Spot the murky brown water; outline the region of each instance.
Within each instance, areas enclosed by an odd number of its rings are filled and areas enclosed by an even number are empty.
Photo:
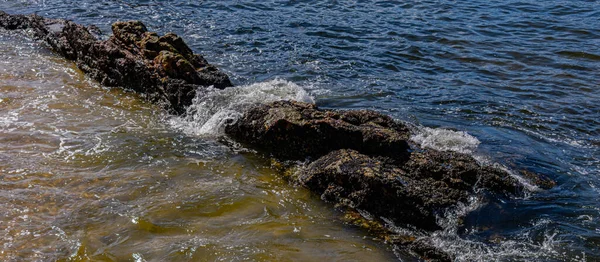
[[[147,261],[261,260],[274,261],[352,260],[375,261],[396,259],[388,247],[370,239],[366,232],[343,224],[331,207],[304,189],[292,186],[278,176],[266,160],[249,153],[236,153],[212,139],[187,135],[171,127],[160,110],[131,93],[104,88],[89,80],[71,63],[57,57],[29,40],[2,32],[0,38],[0,174],[0,261],[56,260]]]

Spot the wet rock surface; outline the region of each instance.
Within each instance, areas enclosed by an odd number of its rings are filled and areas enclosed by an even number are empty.
[[[56,52],[67,59],[75,61],[78,67],[92,78],[107,86],[118,86],[133,90],[145,95],[150,101],[161,104],[165,108],[173,113],[180,114],[185,113],[185,108],[191,104],[197,88],[211,86],[222,88],[232,86],[228,76],[209,63],[200,55],[194,53],[179,36],[171,33],[160,36],[156,33],[148,31],[144,24],[138,21],[117,22],[112,25],[113,35],[104,41],[98,40],[97,36],[99,32],[96,27],[86,27],[63,19],[48,19],[35,15],[10,15],[0,11],[0,27],[10,30],[25,29],[32,31],[33,36],[46,42]]]
[[[310,160],[305,166],[290,176],[292,180],[318,194],[325,200],[354,213],[353,223],[376,229],[378,235],[395,246],[411,251],[426,259],[444,261],[452,260],[450,256],[438,250],[425,239],[397,234],[386,227],[387,221],[399,226],[407,226],[423,232],[430,232],[442,229],[437,220],[447,211],[475,196],[482,197],[498,196],[502,197],[519,195],[523,192],[522,184],[508,172],[494,167],[480,165],[473,157],[460,153],[421,149],[409,142],[411,133],[408,127],[383,114],[367,110],[349,111],[321,110],[312,104],[288,101],[279,101],[267,104],[259,104],[246,111],[240,119],[226,126],[225,132],[234,140],[282,160]],[[106,40],[98,40],[99,31],[94,27],[85,27],[62,19],[48,19],[38,16],[9,15],[0,11],[0,27],[10,30],[25,29],[46,43],[59,54],[76,62],[79,68],[94,79],[107,86],[121,86],[144,94],[149,100],[162,105],[173,113],[182,114],[195,96],[197,88],[209,86],[224,88],[232,85],[227,76],[190,49],[179,36],[169,33],[162,36],[149,31],[140,21],[116,22],[112,27],[113,35]],[[530,172],[522,172],[523,178],[543,188],[551,188],[554,182]]]
[[[462,153],[421,148],[409,142],[411,131],[407,126],[379,113],[367,110],[347,111],[321,110],[312,104],[289,101],[279,101],[257,105],[245,112],[240,119],[228,125],[225,130],[231,138],[283,161],[308,159],[307,164],[295,172],[284,171],[285,176],[295,183],[299,184],[320,195],[322,199],[333,204],[340,209],[360,214],[361,219],[352,219],[350,223],[364,227],[397,248],[411,252],[429,261],[451,261],[452,257],[437,248],[425,237],[398,234],[389,228],[387,224],[414,229],[426,235],[445,228],[439,222],[450,212],[462,205],[467,205],[472,198],[490,200],[522,196],[526,190],[523,184],[514,176],[507,171],[498,167],[479,164],[472,156]],[[524,172],[521,178],[544,188],[552,187],[552,182],[536,174]]]
[[[401,123],[396,122],[388,116],[368,110],[352,111],[327,111],[319,110],[315,105],[301,102],[287,101],[278,101],[273,103],[257,105],[249,110],[235,124],[227,126],[225,132],[234,139],[260,149],[282,159],[303,160],[308,157],[314,158],[322,156],[334,150],[344,148],[357,150],[366,154],[379,155],[384,155],[396,158],[403,158],[407,156],[409,129]]]
[[[403,162],[394,161],[385,157],[371,157],[354,150],[343,149],[334,151],[309,164],[298,176],[299,183],[317,193],[325,200],[343,206],[366,211],[378,217],[387,219],[401,226],[409,225],[420,229],[431,230],[442,229],[436,222],[436,217],[442,217],[444,212],[462,202],[466,202],[470,196],[480,189],[503,195],[517,194],[522,190],[518,181],[506,173],[497,169],[478,165],[471,156],[454,152],[442,152],[431,150],[412,153],[407,161]]]

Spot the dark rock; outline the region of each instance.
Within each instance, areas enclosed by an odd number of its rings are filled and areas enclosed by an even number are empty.
[[[462,153],[420,149],[407,143],[410,133],[408,128],[387,116],[371,111],[347,111],[319,110],[314,104],[286,101],[278,101],[273,103],[257,105],[248,110],[240,119],[226,127],[225,131],[231,138],[272,155],[281,160],[303,160],[307,158],[318,158],[296,172],[283,172],[286,177],[320,195],[322,199],[345,211],[347,223],[365,228],[372,234],[402,250],[407,250],[429,261],[452,261],[452,257],[430,243],[427,237],[419,238],[408,235],[399,235],[387,226],[389,221],[398,226],[411,228],[426,235],[434,231],[445,229],[438,223],[447,213],[462,204],[468,204],[472,196],[476,195],[481,198],[520,196],[523,190],[522,184],[508,172],[496,167],[480,165],[472,156]]]
[[[368,219],[364,217],[358,212],[350,208],[345,208],[342,220],[345,223],[363,228],[369,232],[375,239],[382,240],[392,245],[400,251],[405,252],[410,251],[412,255],[416,255],[427,261],[451,261],[454,259],[449,255],[438,248],[428,239],[415,236],[406,232],[402,233],[397,233],[392,231],[380,220],[372,218]]]
[[[407,161],[403,163],[384,157],[371,157],[354,150],[342,149],[330,153],[309,164],[297,177],[299,183],[321,195],[323,199],[341,206],[367,211],[376,217],[389,219],[397,225],[411,225],[419,229],[436,230],[441,228],[436,222],[437,216],[441,216],[449,208],[455,207],[458,203],[467,201],[477,188],[484,189],[494,193],[509,195],[520,192],[521,186],[510,174],[494,168],[481,166],[470,156],[454,152],[424,151],[412,153]]]
[[[471,196],[518,195],[522,190],[521,184],[507,172],[497,168],[479,165],[471,156],[459,153],[411,148],[407,141],[411,135],[408,127],[384,115],[369,110],[351,111],[320,110],[315,105],[299,102],[280,101],[253,106],[237,121],[226,126],[225,131],[234,140],[269,153],[282,160],[294,160],[317,159],[297,172],[290,172],[289,178],[317,193],[325,200],[351,211],[348,222],[367,228],[378,237],[430,260],[449,261],[453,259],[423,238],[396,234],[386,226],[387,220],[401,226],[406,225],[426,234],[442,228],[436,221],[448,210],[468,201]],[[209,86],[224,88],[232,85],[228,77],[189,48],[179,36],[169,33],[162,36],[148,30],[140,21],[118,22],[112,25],[113,35],[106,40],[98,40],[99,30],[94,27],[85,27],[66,20],[45,18],[35,15],[8,15],[0,10],[0,27],[10,30],[25,29],[48,44],[58,54],[76,62],[77,66],[92,78],[107,86],[121,86],[143,94],[153,102],[161,104],[173,113],[182,114],[191,103],[198,88]],[[554,186],[554,182],[544,177],[524,171],[524,178],[545,189]],[[364,210],[372,215],[361,218]]]
[[[2,11],[0,11],[0,27],[4,28],[8,30],[23,29],[29,28],[30,18],[32,18],[27,16],[21,15],[9,15]]]
[[[540,174],[534,173],[530,171],[524,170],[523,169],[520,173],[522,177],[526,179],[529,182],[536,186],[537,186],[542,189],[550,189],[556,186],[556,182],[545,176]]]
[[[447,262],[456,260],[450,255],[436,247],[434,244],[428,241],[419,239],[418,240],[402,245],[398,243],[394,243],[395,246],[403,247],[404,248],[410,250],[418,255],[427,261],[434,262],[432,261]]]
[[[206,61],[202,56],[194,53],[179,36],[169,33],[163,36],[148,31],[144,24],[138,21],[117,22],[112,25],[113,36],[104,41],[97,40],[98,31],[96,27],[85,27],[66,20],[56,19],[48,19],[38,16],[10,15],[0,11],[0,27],[11,30],[20,29],[31,29],[33,36],[43,40],[55,51],[63,57],[75,61],[78,67],[92,78],[107,86],[118,86],[133,90],[145,95],[150,101],[160,104],[173,113],[181,114],[185,112],[185,108],[191,104],[197,88],[211,86],[222,88],[232,86],[228,76]]]
[[[126,22],[116,22],[112,24],[112,30],[114,38],[123,43],[127,47],[135,47],[138,41],[140,41],[144,33],[148,31],[144,24],[139,21],[130,21]]]
[[[346,148],[357,150],[365,154],[382,155],[401,158],[407,155],[409,131],[407,127],[382,114],[367,110],[355,111],[322,111],[312,104],[288,101],[278,101],[273,103],[257,105],[246,112],[243,117],[236,122],[226,127],[225,132],[236,140],[266,151],[281,159],[298,159],[303,160],[308,157],[319,157],[328,153],[333,150]]]

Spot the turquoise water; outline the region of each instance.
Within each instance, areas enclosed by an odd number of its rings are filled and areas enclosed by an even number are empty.
[[[193,49],[224,70],[243,91],[212,91],[197,100],[189,118],[174,118],[153,113],[155,109],[132,109],[120,114],[120,124],[100,121],[83,125],[77,121],[67,121],[65,128],[79,128],[84,131],[69,135],[85,151],[95,147],[95,135],[110,143],[121,143],[102,132],[132,121],[144,126],[145,136],[133,133],[138,145],[126,153],[104,156],[124,163],[113,171],[116,175],[139,168],[131,162],[162,163],[151,152],[158,151],[175,159],[190,154],[214,164],[239,158],[242,163],[264,160],[248,160],[248,153],[231,152],[216,141],[214,136],[219,133],[219,119],[235,117],[246,103],[281,98],[314,100],[320,107],[342,109],[369,108],[389,114],[398,119],[425,126],[416,141],[428,146],[470,152],[485,161],[498,162],[511,169],[527,169],[545,174],[559,183],[553,190],[534,193],[528,198],[495,203],[479,208],[466,217],[464,226],[450,226],[434,237],[441,248],[458,256],[458,260],[541,260],[600,261],[600,149],[600,4],[596,1],[478,1],[201,1],[0,1],[0,9],[10,13],[36,13],[44,16],[71,19],[79,23],[97,25],[108,33],[110,23],[119,20],[140,19],[152,30],[163,33],[171,31],[183,36]],[[41,121],[47,116],[4,106],[3,148],[13,148],[15,129],[21,123],[25,138],[36,133],[20,118],[28,116]],[[17,152],[6,150],[0,156],[5,163],[1,170],[18,170],[31,165]],[[345,239],[362,238],[365,234],[339,222],[326,225],[346,233]],[[4,87],[1,98],[26,95],[29,89]],[[141,103],[134,95],[125,93],[109,99],[123,103]],[[375,252],[388,259],[396,256],[384,246],[369,242]],[[328,206],[314,199],[307,201],[330,215],[323,215],[326,221],[335,216]],[[17,50],[12,56],[5,46],[5,69],[20,59]],[[74,173],[87,174],[87,168],[99,168],[107,164],[99,160]],[[70,238],[80,239],[81,224],[73,223]],[[159,241],[164,235],[137,236],[136,241]],[[343,260],[344,250],[322,248],[334,254],[333,259]],[[138,196],[135,201],[148,205],[159,198]],[[180,159],[157,168],[181,168]],[[299,247],[296,254],[309,254],[314,246]],[[26,70],[20,68],[11,81],[20,81]],[[37,144],[35,140],[21,138],[21,144]],[[277,181],[284,190],[300,190]],[[155,150],[154,139],[167,139]],[[90,107],[101,107],[104,102],[91,101]],[[106,114],[115,114],[123,109],[109,108]],[[44,166],[45,172],[58,172],[62,170]],[[232,253],[224,259],[240,257],[240,253]],[[239,184],[249,186],[253,184],[242,179]],[[3,43],[26,41],[16,38]],[[59,219],[53,212],[47,219]],[[86,80],[79,76],[73,84]],[[158,254],[145,259],[161,259]],[[180,152],[188,149],[199,154]],[[183,174],[194,173],[184,168]],[[2,244],[13,243],[5,238]],[[231,176],[236,172],[224,171]],[[396,254],[406,259],[406,254]]]

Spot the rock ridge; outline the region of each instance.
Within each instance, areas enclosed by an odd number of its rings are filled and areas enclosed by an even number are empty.
[[[98,40],[99,30],[94,26],[87,27],[62,19],[49,19],[34,15],[10,15],[0,10],[0,27],[10,30],[25,29],[31,31],[32,35],[48,44],[55,52],[64,57],[75,62],[80,69],[95,80],[106,86],[130,89],[142,94],[151,101],[159,104],[172,113],[177,114],[183,114],[192,101],[198,88],[211,86],[221,89],[232,86],[228,76],[209,63],[200,55],[193,52],[180,37],[170,32],[160,37],[156,32],[149,32],[144,24],[138,21],[115,22],[112,26],[113,35],[106,40]]]
[[[307,161],[305,165],[288,176],[292,181],[320,195],[322,199],[348,211],[351,223],[367,225],[392,244],[418,254],[425,259],[444,261],[453,260],[450,256],[426,241],[410,236],[399,236],[384,225],[389,221],[398,226],[407,226],[423,232],[432,232],[442,229],[437,221],[446,211],[466,202],[473,196],[484,198],[520,196],[525,190],[519,180],[505,170],[479,164],[471,155],[422,148],[410,142],[411,129],[406,125],[378,112],[366,110],[323,110],[312,104],[290,101],[278,101],[254,105],[237,120],[225,126],[225,132],[231,139],[282,161]],[[99,40],[99,30],[92,26],[86,27],[63,19],[49,19],[34,15],[10,15],[0,11],[0,27],[9,30],[27,30],[61,56],[74,61],[83,72],[104,85],[128,88],[144,95],[148,100],[161,105],[171,113],[184,114],[199,88],[211,86],[222,89],[233,85],[227,75],[209,63],[200,55],[194,53],[179,36],[169,33],[162,36],[149,30],[139,21],[116,22],[112,26],[113,35],[104,40]],[[545,188],[553,187],[554,182],[530,172],[522,172],[523,177]],[[365,211],[373,217],[361,216]]]
[[[225,132],[230,138],[284,162],[308,160],[304,166],[294,172],[284,171],[290,180],[320,195],[322,199],[349,213],[352,218],[349,223],[366,227],[396,247],[413,252],[425,259],[436,261],[452,261],[452,256],[438,249],[425,238],[398,234],[387,225],[411,228],[429,234],[445,228],[438,221],[444,218],[445,214],[462,205],[466,205],[473,198],[485,201],[523,196],[527,189],[520,180],[525,179],[542,188],[549,188],[554,185],[553,181],[531,172],[523,171],[520,178],[499,167],[479,164],[470,154],[422,148],[408,140],[413,134],[408,126],[380,113],[367,110],[340,111],[336,110],[322,110],[313,104],[291,101],[278,101],[256,105],[245,112],[242,117],[226,126]]]
[[[302,160],[308,157],[320,157],[336,149],[354,149],[371,154],[381,154],[396,158],[402,158],[406,157],[409,146],[407,142],[410,134],[407,126],[396,122],[388,116],[367,110],[351,111],[319,110],[314,104],[292,101],[277,101],[269,104],[259,104],[246,111],[243,117],[233,124],[226,126],[225,131],[232,138],[263,150],[283,159]]]

